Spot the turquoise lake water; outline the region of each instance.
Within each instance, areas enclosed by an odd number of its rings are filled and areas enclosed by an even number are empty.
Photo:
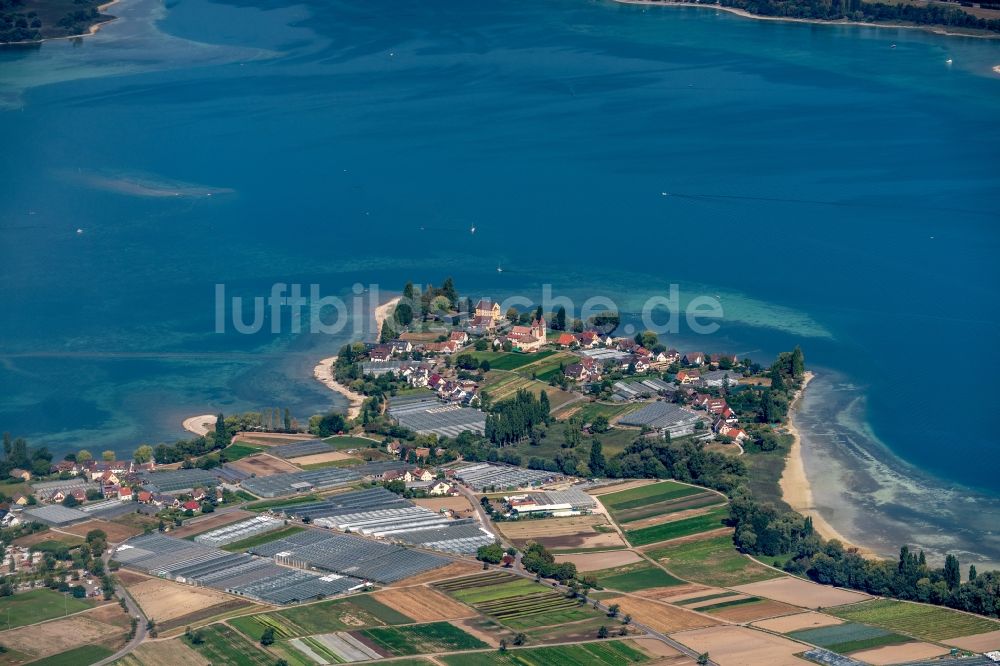
[[[114,9],[121,19],[82,43],[54,42],[30,51],[0,51],[0,313],[0,427],[57,450],[119,448],[178,438],[183,416],[288,405],[299,419],[342,402],[310,378],[315,361],[335,351],[346,336],[214,333],[214,285],[244,296],[266,295],[274,282],[320,284],[324,294],[348,294],[355,283],[396,290],[407,280],[439,283],[448,274],[467,292],[540,298],[542,283],[576,300],[606,294],[630,312],[675,282],[685,296],[718,296],[726,313],[719,333],[700,337],[684,329],[668,342],[680,348],[735,352],[764,360],[799,343],[823,380],[817,393],[846,397],[815,404],[802,416],[815,440],[809,470],[834,481],[816,492],[821,509],[845,514],[846,533],[890,550],[899,538],[1000,562],[995,386],[997,370],[1000,124],[1000,42],[906,30],[757,22],[706,9],[656,8],[570,0],[492,4],[327,2],[306,4],[124,1]],[[953,511],[972,502],[985,523],[964,535],[950,535]],[[905,481],[891,485],[886,468]]]

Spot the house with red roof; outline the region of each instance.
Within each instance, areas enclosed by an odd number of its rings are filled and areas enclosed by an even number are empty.
[[[569,347],[578,342],[577,338],[573,335],[569,333],[563,333],[559,335],[556,341],[556,344],[563,347]]]

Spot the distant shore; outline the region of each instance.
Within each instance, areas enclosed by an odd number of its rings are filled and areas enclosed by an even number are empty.
[[[947,30],[945,26],[892,23],[878,23],[840,19],[832,20],[789,17],[767,16],[752,13],[742,9],[709,3],[681,2],[670,0],[614,0],[622,4],[687,7],[724,11],[745,18],[766,21],[828,25],[839,25],[922,30],[944,36],[957,36],[990,39],[1000,38],[1000,34],[988,33],[980,31],[959,32]]]
[[[360,415],[365,396],[336,381],[334,369],[337,357],[333,356],[321,360],[315,367],[313,372],[314,378],[322,383],[330,389],[344,396],[348,401],[347,418],[354,419]],[[374,330],[377,336],[381,331],[382,325],[402,297],[396,297],[376,307],[374,313],[375,325]]]
[[[214,427],[217,420],[217,416],[212,414],[207,414],[187,418],[183,422],[183,428],[189,432],[193,433],[200,436],[206,436]]]
[[[815,531],[826,539],[836,539],[846,546],[856,547],[865,554],[871,554],[868,550],[854,545],[824,518],[815,508],[812,490],[806,471],[802,451],[802,439],[795,422],[795,412],[808,385],[815,376],[813,372],[806,372],[801,386],[789,407],[787,429],[793,440],[779,484],[784,501],[795,511],[812,519]]]

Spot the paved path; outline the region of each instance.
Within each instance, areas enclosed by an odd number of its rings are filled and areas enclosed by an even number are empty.
[[[127,610],[130,616],[137,619],[135,636],[124,646],[114,654],[92,665],[93,666],[104,666],[118,660],[133,651],[147,636],[147,618],[142,610],[123,586],[116,584],[115,593],[118,597],[125,600]],[[102,557],[107,572],[110,558],[113,551],[113,546]]]

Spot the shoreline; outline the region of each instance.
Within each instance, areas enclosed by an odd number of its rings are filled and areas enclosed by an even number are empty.
[[[795,423],[795,414],[807,386],[815,377],[815,373],[806,371],[801,388],[797,391],[789,409],[786,429],[793,439],[779,483],[783,500],[795,511],[812,519],[814,528],[819,535],[826,539],[838,539],[845,547],[856,548],[863,555],[870,556],[875,553],[851,542],[822,516],[815,507],[811,485],[805,467],[802,451],[802,440],[801,435]]]
[[[334,366],[337,356],[321,359],[314,368],[313,377],[331,390],[336,392],[345,397],[348,401],[347,417],[352,420],[359,416],[364,402],[365,396],[336,381],[334,374]],[[382,324],[402,298],[398,296],[376,307],[374,313],[376,336],[381,330]]]
[[[184,420],[182,424],[184,429],[196,435],[203,436],[207,435],[214,427],[217,420],[217,415],[211,414],[204,414],[190,417]]]
[[[788,17],[765,16],[751,13],[745,10],[733,7],[728,7],[717,4],[689,2],[677,2],[670,0],[613,0],[621,4],[649,5],[658,6],[673,6],[710,9],[727,12],[745,18],[766,21],[775,21],[779,22],[839,26],[843,25],[852,26],[882,28],[911,29],[920,30],[943,36],[956,37],[967,37],[985,39],[1000,39],[1000,34],[988,34],[957,32],[950,31],[939,25],[926,25],[891,23],[875,23],[843,19],[831,20]],[[993,69],[1000,74],[1000,65]]]
[[[81,38],[94,35],[105,25],[109,24],[119,19],[116,15],[93,24],[89,26],[86,32],[70,35],[55,37],[46,37],[35,40],[14,42],[0,42],[0,47],[13,46],[21,46],[40,45],[46,42],[51,41],[74,39]],[[108,8],[122,1],[120,0],[108,0],[110,1],[97,6],[98,13],[102,13]]]

